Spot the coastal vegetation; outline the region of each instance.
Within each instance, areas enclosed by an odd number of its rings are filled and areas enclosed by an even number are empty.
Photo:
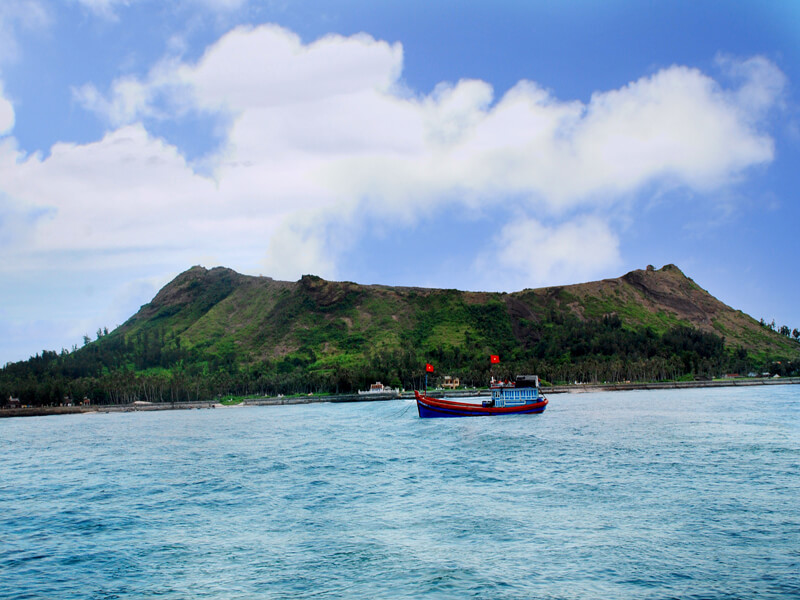
[[[435,378],[450,374],[469,386],[485,386],[490,376],[509,377],[517,373],[535,373],[552,383],[683,380],[728,375],[800,375],[800,344],[789,328],[758,321],[721,303],[671,264],[661,269],[635,270],[619,278],[569,286],[525,290],[513,294],[361,285],[306,276],[296,283],[245,276],[228,269],[195,267],[178,276],[123,325],[111,331],[100,329],[93,341],[86,335],[82,349],[43,352],[25,361],[9,364],[0,371],[0,398],[15,397],[27,405],[58,404],[86,399],[94,403],[175,402],[271,395],[354,392],[377,380],[396,388],[420,387],[425,362],[436,365]],[[489,365],[489,354],[501,355],[500,365]]]

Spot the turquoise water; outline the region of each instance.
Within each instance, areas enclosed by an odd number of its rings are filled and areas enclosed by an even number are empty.
[[[682,598],[798,598],[800,587],[800,385],[744,389],[686,390],[554,395],[544,415],[464,419],[420,420],[411,401],[64,416],[0,420],[0,598],[188,598]]]

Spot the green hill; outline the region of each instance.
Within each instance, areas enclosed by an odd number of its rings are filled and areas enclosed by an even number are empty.
[[[295,283],[242,275],[225,268],[194,267],[178,276],[119,328],[72,353],[46,352],[28,361],[7,366],[0,374],[1,393],[22,395],[39,402],[83,394],[108,402],[154,397],[161,399],[199,398],[225,393],[284,393],[318,391],[352,391],[377,379],[395,386],[414,387],[425,361],[436,365],[438,373],[455,375],[470,384],[484,385],[489,375],[488,355],[499,354],[502,362],[495,373],[535,372],[550,381],[655,380],[717,375],[721,373],[797,369],[800,344],[718,301],[671,264],[659,269],[636,270],[616,279],[508,293],[473,292],[332,282],[308,274]]]

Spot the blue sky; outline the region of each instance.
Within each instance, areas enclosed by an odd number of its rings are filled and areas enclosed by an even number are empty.
[[[508,291],[619,276],[629,270],[672,263],[727,304],[755,316],[800,328],[798,257],[800,133],[800,5],[793,2],[430,2],[186,0],[3,0],[0,14],[0,364],[79,343],[83,335],[120,324],[174,276],[197,263],[295,281],[303,273],[356,282]]]

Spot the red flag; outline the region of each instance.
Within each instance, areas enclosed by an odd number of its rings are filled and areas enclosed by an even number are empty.
[[[432,364],[428,363],[426,363],[426,367],[425,368],[426,372],[433,373],[434,371],[434,367]]]
[[[491,364],[495,364],[500,363],[500,359],[499,355],[490,355],[490,362]]]

